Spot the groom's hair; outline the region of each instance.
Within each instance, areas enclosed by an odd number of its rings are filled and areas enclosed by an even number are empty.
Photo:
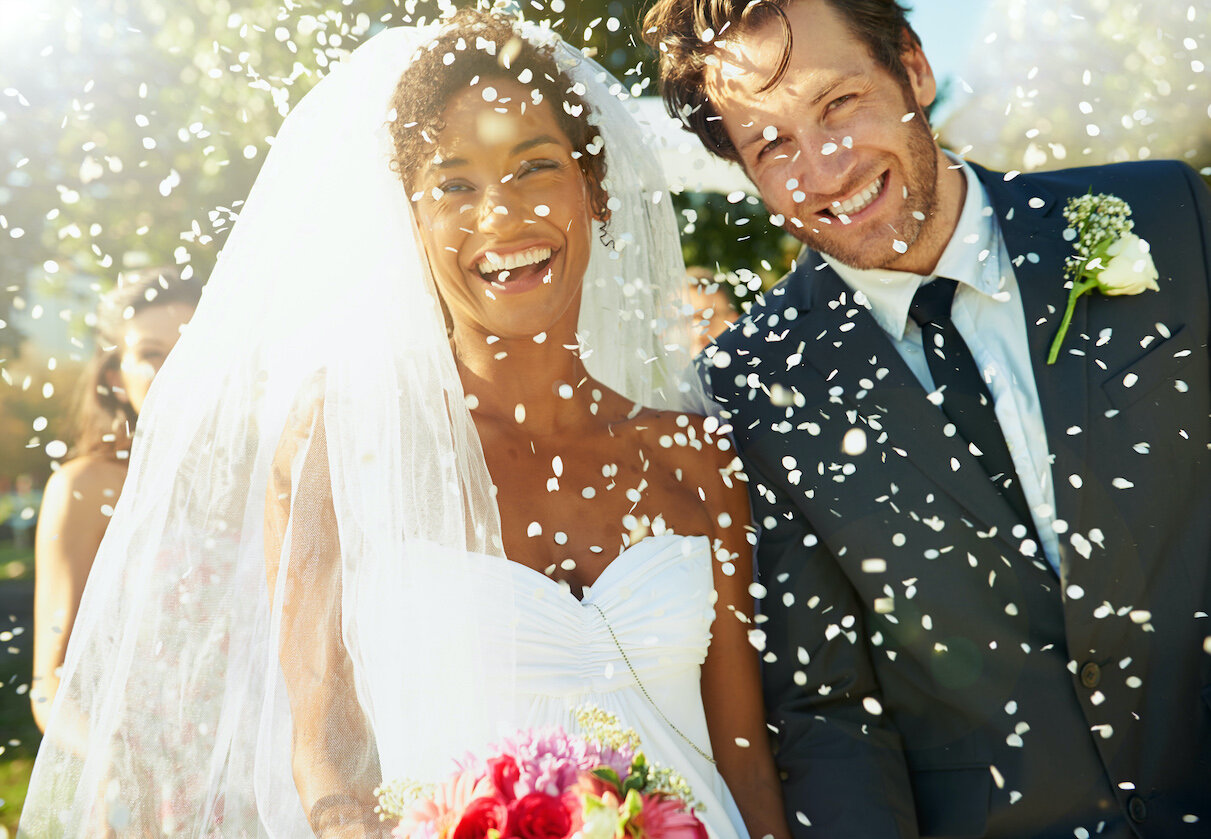
[[[785,11],[788,6],[806,0],[657,0],[644,17],[644,40],[658,52],[661,91],[668,112],[699,137],[708,150],[725,159],[739,161],[739,155],[722,124],[719,114],[705,92],[704,75],[709,59],[716,53],[715,38],[725,33],[738,34],[758,29],[773,21],[780,26],[783,36],[782,54],[779,67],[761,90],[769,90],[782,79],[790,60],[793,45],[791,28]],[[907,85],[908,77],[900,56],[906,46],[921,44],[919,38],[906,19],[907,8],[895,0],[821,0],[839,14],[855,37],[864,44],[872,57],[899,81]]]
[[[444,113],[452,97],[474,84],[484,84],[497,79],[521,80],[545,101],[571,144],[589,190],[592,214],[603,222],[608,218],[605,157],[594,143],[597,133],[589,121],[591,109],[577,92],[576,86],[557,64],[552,46],[533,43],[519,34],[511,18],[478,9],[463,8],[450,17],[435,40],[421,47],[399,80],[391,104],[395,114],[389,127],[395,148],[390,167],[399,174],[410,194],[417,176],[434,156],[437,138],[444,127]]]

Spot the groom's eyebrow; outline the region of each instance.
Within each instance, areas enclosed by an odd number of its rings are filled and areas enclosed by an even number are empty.
[[[860,76],[861,74],[857,72],[851,72],[840,76],[830,81],[815,94],[810,101],[812,105],[817,105],[832,93],[835,89]]]
[[[816,107],[839,87],[860,76],[859,72],[851,72],[830,80],[807,101],[809,106]],[[745,137],[735,146],[739,150],[745,150],[750,146],[764,141],[763,133],[764,128],[757,128],[754,121],[748,127],[753,129],[752,133]]]

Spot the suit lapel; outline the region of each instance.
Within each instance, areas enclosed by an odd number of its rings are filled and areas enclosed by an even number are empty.
[[[852,292],[842,279],[814,253],[791,281],[811,284],[810,309],[798,319],[795,335],[786,338],[803,344],[802,357],[826,380],[829,396],[862,418],[867,426],[886,430],[889,445],[913,464],[927,479],[969,511],[983,532],[995,532],[1017,552],[1017,541],[1010,532],[1018,520],[1010,504],[998,493],[961,437],[945,435],[946,418],[928,399],[925,391],[866,307],[853,302]]]
[[[1050,450],[1057,517],[1067,523],[1069,532],[1078,532],[1083,518],[1080,480],[1087,458],[1089,419],[1089,364],[1086,357],[1068,352],[1082,347],[1088,327],[1088,308],[1086,299],[1077,304],[1064,346],[1054,365],[1046,365],[1046,358],[1064,312],[1068,296],[1063,269],[1072,246],[1062,238],[1066,224],[1059,199],[1033,184],[1028,175],[1007,182],[1001,175],[973,165],[988,194],[1014,267],[1024,309],[1030,357]],[[1067,576],[1072,550],[1067,539],[1060,533],[1061,577]]]

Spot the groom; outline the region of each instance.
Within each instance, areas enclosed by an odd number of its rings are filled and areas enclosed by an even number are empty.
[[[766,689],[790,824],[798,837],[1189,837],[1211,835],[1211,368],[1208,355],[1211,195],[1188,167],[1170,163],[1129,164],[1032,175],[993,173],[941,152],[925,119],[937,85],[918,40],[893,0],[658,0],[645,21],[646,37],[660,51],[664,100],[715,153],[743,164],[777,222],[809,247],[794,270],[706,355],[709,384],[744,456],[760,538],[758,549]],[[1098,229],[1125,247],[1112,297],[1095,290],[1077,299],[1053,365],[1047,361],[1069,301],[1065,267],[1083,240],[1067,230],[1069,202],[1092,193],[1113,196],[1086,212],[1088,236]],[[1151,254],[1132,242],[1114,212],[1124,202]]]

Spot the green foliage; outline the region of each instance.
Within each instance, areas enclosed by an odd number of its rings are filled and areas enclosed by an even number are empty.
[[[787,271],[801,246],[793,237],[770,224],[767,212],[757,196],[747,195],[735,201],[736,195],[726,196],[714,193],[683,193],[674,197],[682,232],[682,248],[687,266],[699,266],[715,273],[731,273],[751,271],[759,275],[766,286]]]
[[[27,574],[11,579],[13,568],[32,569],[32,549],[19,550],[6,545],[0,547],[0,803],[0,827],[14,834],[26,793],[29,776],[41,736],[33,722],[27,690],[32,666],[32,581]]]
[[[80,368],[72,364],[57,364],[51,370],[49,360],[29,352],[23,362],[3,369],[0,376],[0,402],[5,406],[0,415],[0,476],[13,477],[23,474],[31,474],[37,486],[42,486],[50,473],[50,461],[45,451],[46,445],[55,439],[64,440],[68,430],[67,410]]]
[[[0,298],[0,321],[12,322],[7,312],[35,281],[43,294],[68,294],[73,278],[91,278],[105,288],[122,267],[177,262],[206,277],[284,115],[343,53],[386,25],[435,17],[446,3],[430,0],[291,0],[281,7],[252,0],[200,0],[184,5],[155,0],[100,0],[82,5],[63,0],[22,4],[23,15],[7,21],[0,45],[6,53],[0,110],[0,161],[7,173],[0,189],[0,272],[7,280]],[[547,19],[572,43],[586,49],[627,84],[633,95],[656,92],[651,53],[638,37],[640,6],[615,0],[523,0],[518,4],[530,19]],[[729,267],[749,264],[749,235],[731,231],[706,246],[690,242],[691,260]],[[0,328],[0,356],[14,352],[20,338],[12,325]]]

